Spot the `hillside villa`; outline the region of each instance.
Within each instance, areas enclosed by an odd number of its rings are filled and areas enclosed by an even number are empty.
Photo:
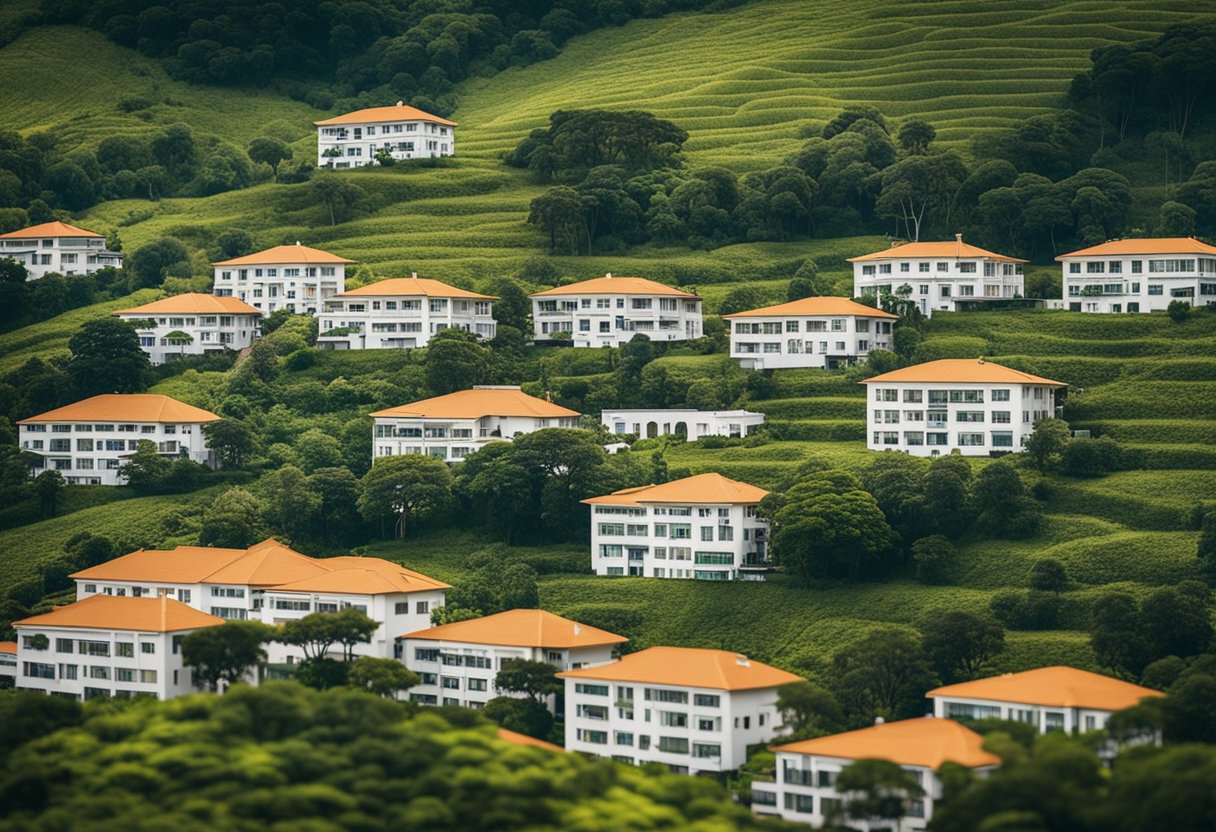
[[[1156,238],[1115,240],[1065,254],[1056,258],[1063,270],[1063,307],[1071,311],[1110,313],[1164,311],[1172,301],[1182,301],[1193,306],[1216,304],[1216,248],[1192,237],[1182,238]]]
[[[325,300],[318,318],[319,328],[317,347],[324,349],[399,349],[425,346],[433,335],[441,329],[454,328],[473,333],[485,341],[496,337],[496,322],[492,315],[492,303],[498,298],[461,289],[432,279],[419,278],[414,274],[409,278],[387,279],[337,294]]]
[[[261,311],[236,298],[199,293],[187,293],[166,298],[136,307],[114,311],[112,315],[136,325],[140,343],[153,365],[159,365],[186,355],[200,355],[230,350],[239,351],[250,346],[260,333]]]
[[[832,369],[850,365],[864,359],[871,349],[891,350],[892,326],[899,316],[847,299],[836,297],[810,297],[786,303],[724,316],[730,329],[730,357],[739,361],[742,368],[759,370],[798,367],[810,367]]]
[[[661,436],[678,436],[693,441],[709,436],[742,438],[765,423],[765,414],[743,410],[702,411],[691,409],[604,409],[601,414],[601,423],[614,435],[632,434],[640,438],[653,438]]]
[[[533,336],[535,340],[572,340],[575,347],[621,346],[640,333],[654,341],[678,341],[699,338],[702,334],[702,310],[700,297],[654,281],[637,277],[606,276],[561,286],[532,294]]]
[[[385,150],[395,160],[454,156],[454,131],[457,124],[398,101],[396,105],[363,109],[314,123],[318,131],[317,167],[339,169],[354,168],[376,163],[377,154]]]
[[[355,262],[324,251],[306,246],[297,241],[294,245],[280,245],[258,252],[214,263],[213,294],[222,297],[236,297],[268,315],[283,308],[296,314],[316,315],[323,301],[345,289],[345,268]]]
[[[105,268],[122,268],[124,254],[106,249],[106,238],[101,234],[58,221],[54,221],[28,227],[0,235],[0,258],[11,258],[25,266],[28,279],[36,279],[51,273],[66,275],[88,275]]]

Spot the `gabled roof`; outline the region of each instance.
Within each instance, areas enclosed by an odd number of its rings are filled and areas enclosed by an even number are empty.
[[[941,359],[899,369],[863,380],[862,384],[896,382],[957,383],[997,383],[1030,384],[1063,387],[1067,384],[1009,368],[981,358],[977,359]]]
[[[575,295],[652,295],[673,296],[701,300],[698,296],[652,280],[638,277],[622,277],[609,274],[601,278],[595,278],[534,293],[530,297],[545,297]]]
[[[406,634],[403,638],[510,646],[561,649],[624,643],[628,641],[626,637],[576,622],[543,610],[535,609],[516,609],[475,619],[436,626]]]
[[[610,664],[558,673],[558,677],[564,678],[631,682],[728,691],[769,688],[802,681],[800,677],[730,651],[663,646],[651,648],[627,655]]]
[[[113,311],[115,316],[132,315],[183,314],[226,314],[263,315],[261,311],[239,299],[234,297],[223,297],[202,293],[185,293],[164,298],[141,306]]]
[[[852,316],[895,319],[899,316],[841,297],[826,296],[805,298],[785,303],[723,316],[726,319],[749,317],[792,316]]]
[[[1189,254],[1216,255],[1216,247],[1204,243],[1193,237],[1179,238],[1131,238],[1111,241],[1061,255],[1054,259],[1061,261],[1075,257],[1082,257],[1114,255]]]
[[[204,578],[205,583],[212,583],[268,587],[281,585],[324,574],[330,570],[324,564],[324,560],[309,557],[292,550],[271,537],[245,550],[238,556]]]
[[[540,748],[546,750],[564,752],[565,749],[555,744],[502,728],[498,728],[497,732],[499,739],[512,744]]]
[[[982,749],[983,737],[954,720],[926,717],[880,724],[858,730],[772,747],[773,752],[792,753],[849,760],[882,759],[906,766],[921,766],[936,770],[947,761],[973,768],[1001,765],[1000,758]]]
[[[351,264],[355,262],[324,251],[306,246],[297,241],[294,245],[280,245],[258,252],[214,263],[213,266],[273,265],[302,263],[309,264]]]
[[[526,394],[517,388],[485,388],[477,387],[415,402],[371,413],[372,417],[405,417],[428,418],[477,419],[487,416],[551,418],[580,416],[577,412]]]
[[[16,654],[18,647],[17,642],[13,641],[0,641],[0,654]]]
[[[925,695],[931,698],[956,698],[1006,702],[1052,707],[1118,711],[1137,705],[1142,698],[1165,696],[1159,691],[1095,673],[1066,666],[1052,666],[1016,673],[1007,674],[936,688]]]
[[[50,612],[13,622],[13,627],[58,627],[107,629],[144,632],[170,632],[208,627],[223,624],[224,619],[197,610],[183,603],[166,597],[149,598],[120,597],[105,595],[94,595],[79,601],[56,608]]]
[[[0,235],[0,239],[9,239],[77,237],[103,238],[101,234],[58,221],[54,221],[28,227]]]
[[[97,421],[143,423],[205,423],[218,421],[221,417],[202,409],[184,403],[164,395],[148,394],[102,394],[19,421],[19,424],[47,422],[92,422]]]
[[[362,109],[328,119],[314,122],[315,126],[334,126],[338,125],[406,121],[427,121],[455,127],[457,123],[444,119],[398,101],[397,105]]]
[[[921,258],[944,258],[967,259],[982,258],[1011,263],[1025,263],[1029,261],[1007,256],[964,243],[960,233],[954,240],[935,242],[911,242],[895,245],[887,249],[852,258],[847,262],[861,262],[898,259]]]
[[[608,495],[582,500],[587,504],[622,505],[640,505],[656,503],[700,504],[757,504],[770,492],[755,486],[733,480],[716,473],[705,473],[662,484],[623,489]]]
[[[450,585],[386,560],[373,557],[340,556],[318,560],[318,564],[333,571],[308,577],[274,586],[275,590],[370,595],[403,593],[450,588]]]
[[[361,296],[387,297],[392,296],[419,296],[484,300],[499,300],[494,296],[484,295],[455,287],[437,280],[413,276],[409,278],[394,278],[382,280],[334,295],[334,298]]]

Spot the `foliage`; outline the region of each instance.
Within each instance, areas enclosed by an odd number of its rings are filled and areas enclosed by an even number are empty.
[[[199,537],[200,544],[230,548],[246,548],[261,538],[261,524],[265,509],[264,504],[247,490],[238,486],[229,489],[215,499],[204,512]]]
[[[130,324],[114,318],[102,318],[87,322],[68,344],[72,356],[65,367],[78,396],[83,398],[104,393],[127,393],[142,392],[150,367],[148,356],[140,346],[138,336]]]
[[[353,660],[349,665],[348,678],[348,685],[353,688],[364,690],[382,697],[397,698],[397,695],[420,683],[420,679],[417,674],[409,670],[399,661],[368,656],[362,656]]]
[[[505,659],[495,677],[495,686],[497,690],[523,694],[530,701],[543,703],[548,697],[562,693],[563,683],[555,675],[557,669],[550,663],[523,659]]]
[[[894,762],[880,759],[863,759],[850,764],[841,771],[836,783],[836,791],[842,795],[844,815],[853,820],[862,821],[899,820],[908,813],[912,801],[924,795],[924,791],[913,775]]]
[[[213,690],[222,681],[230,685],[243,681],[247,673],[265,660],[267,654],[261,645],[275,637],[274,628],[257,621],[229,621],[222,624],[197,630],[189,634],[181,641],[182,662],[194,671],[202,684]]]
[[[887,628],[874,631],[837,653],[831,661],[832,687],[845,712],[849,724],[855,727],[871,724],[876,716],[893,719],[916,716],[921,711],[924,692],[932,687],[934,678],[920,641],[906,630]]]
[[[940,609],[930,611],[921,625],[922,643],[926,657],[943,683],[948,684],[970,680],[979,677],[988,663],[1004,649],[1005,635],[1002,625],[989,615],[977,614],[961,610]]]
[[[808,739],[832,733],[843,724],[844,716],[839,703],[830,691],[812,682],[794,682],[778,688],[777,709],[781,714],[785,732],[790,740]]]
[[[415,524],[443,516],[450,506],[452,499],[452,480],[447,466],[440,460],[425,456],[406,455],[380,458],[361,481],[357,508],[367,522],[379,524],[382,535],[387,521],[394,520],[396,537],[404,537],[408,521]]]

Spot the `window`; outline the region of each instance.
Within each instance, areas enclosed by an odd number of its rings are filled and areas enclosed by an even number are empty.
[[[141,653],[146,655],[149,654],[155,654],[156,650],[156,646],[154,642],[141,642]]]
[[[68,638],[56,638],[56,651],[60,653],[73,653],[74,640]]]
[[[115,645],[115,654],[117,657],[130,658],[134,658],[134,644],[129,642],[117,642]]]
[[[784,803],[786,809],[797,813],[810,814],[814,812],[814,796],[789,793],[787,792],[784,797]]]
[[[659,724],[666,727],[671,727],[686,728],[688,725],[688,715],[681,712],[659,711]]]
[[[441,686],[445,689],[454,689],[458,690],[460,687],[460,679],[457,677],[451,677],[445,676],[441,678]]]
[[[435,648],[415,648],[415,661],[436,662],[439,658],[439,650]]]
[[[583,742],[590,744],[606,745],[608,742],[608,735],[606,731],[601,731],[581,729],[576,729],[576,739]]]
[[[576,683],[575,688],[575,693],[600,696],[609,696],[609,686],[605,684]]]
[[[487,691],[487,683],[486,679],[470,678],[468,680],[468,690],[473,691]]]
[[[677,754],[689,754],[689,742],[687,738],[665,737],[659,737],[658,748],[661,752]]]
[[[614,733],[614,741],[615,745],[634,746],[634,734],[631,732],[624,732],[618,731]]]
[[[721,758],[721,748],[720,744],[697,743],[693,743],[692,747],[693,751],[693,756],[699,758]]]

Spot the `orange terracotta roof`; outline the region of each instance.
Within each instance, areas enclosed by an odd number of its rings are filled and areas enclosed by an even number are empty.
[[[334,298],[361,296],[385,297],[392,296],[418,296],[488,300],[499,300],[494,296],[485,295],[458,288],[434,279],[411,277],[386,279],[337,294]]]
[[[804,680],[800,677],[730,651],[663,646],[649,648],[626,656],[610,664],[557,673],[562,678],[621,681],[730,691],[769,688]]]
[[[450,585],[386,560],[370,557],[343,556],[323,559],[315,562],[333,571],[276,585],[274,590],[308,592],[317,592],[371,595],[415,592],[450,588]]]
[[[512,744],[539,748],[551,751],[565,752],[565,749],[555,744],[502,728],[497,728],[497,734],[499,739]]]
[[[1181,238],[1133,238],[1109,241],[1101,244],[1064,254],[1054,258],[1058,261],[1076,257],[1103,256],[1110,255],[1193,254],[1216,255],[1216,248],[1191,237]]]
[[[838,316],[842,315],[894,319],[899,316],[844,298],[827,296],[806,298],[790,302],[724,316],[727,319],[750,317],[789,316]]]
[[[773,747],[773,751],[851,760],[870,759],[884,759],[901,765],[926,767],[936,771],[943,763],[950,762],[973,768],[1001,765],[1000,758],[982,749],[983,737],[953,720],[925,717],[881,724],[859,730]]]
[[[1107,676],[1066,666],[1051,666],[1018,673],[1012,673],[936,688],[925,695],[931,698],[961,698],[1055,707],[1117,711],[1134,706],[1143,698],[1165,696],[1161,692]]]
[[[995,383],[1032,384],[1061,387],[1068,386],[1064,383],[1043,378],[981,359],[941,359],[899,369],[863,380],[862,384],[897,382],[952,383]]]
[[[982,258],[1011,263],[1027,263],[1028,261],[992,252],[963,242],[960,234],[956,235],[956,239],[948,241],[928,242],[911,242],[895,245],[887,249],[853,258],[849,258],[848,262],[863,262],[896,259],[921,258],[955,258],[959,259]]]
[[[168,423],[205,423],[219,420],[221,417],[202,409],[189,405],[166,396],[153,394],[102,394],[50,411],[21,420],[18,424],[48,422],[95,422]]]
[[[18,647],[17,642],[13,641],[0,641],[0,653],[9,654],[16,654]]]
[[[305,246],[298,242],[294,245],[280,245],[255,253],[213,263],[214,266],[273,265],[302,263],[309,264],[351,264],[355,262],[321,250]]]
[[[204,613],[178,601],[164,597],[156,598],[119,597],[106,595],[96,595],[56,608],[49,613],[33,616],[13,623],[13,627],[50,627],[89,628],[147,632],[170,632],[214,626],[224,624],[224,619]]]
[[[372,417],[405,417],[451,419],[478,419],[486,416],[551,418],[578,417],[579,413],[525,393],[518,389],[473,388],[371,413]]]
[[[54,221],[28,227],[0,235],[0,239],[50,238],[67,237],[80,237],[103,238],[101,234],[58,221]]]
[[[399,101],[396,105],[363,109],[325,120],[313,122],[317,126],[331,126],[349,124],[407,121],[427,121],[455,127],[457,123],[428,113]]]
[[[535,609],[516,609],[475,619],[436,626],[406,634],[403,638],[510,646],[560,649],[624,643],[628,641],[626,637],[576,622],[543,610]]]
[[[638,277],[626,277],[607,275],[601,278],[595,278],[534,293],[530,297],[543,297],[577,295],[652,295],[675,296],[699,300],[698,296],[652,280]]]
[[[624,489],[611,494],[580,501],[587,504],[622,505],[641,505],[654,503],[705,504],[757,504],[770,492],[755,486],[733,480],[716,473],[705,473],[658,485],[653,485]]]
[[[296,552],[271,537],[243,551],[241,556],[230,561],[205,578],[205,582],[212,583],[266,587],[274,587],[327,573],[331,569],[324,565],[324,559],[312,558]]]
[[[263,315],[261,311],[234,297],[223,297],[202,293],[186,293],[165,298],[136,307],[114,311],[113,315],[197,314],[205,315],[226,314]]]

